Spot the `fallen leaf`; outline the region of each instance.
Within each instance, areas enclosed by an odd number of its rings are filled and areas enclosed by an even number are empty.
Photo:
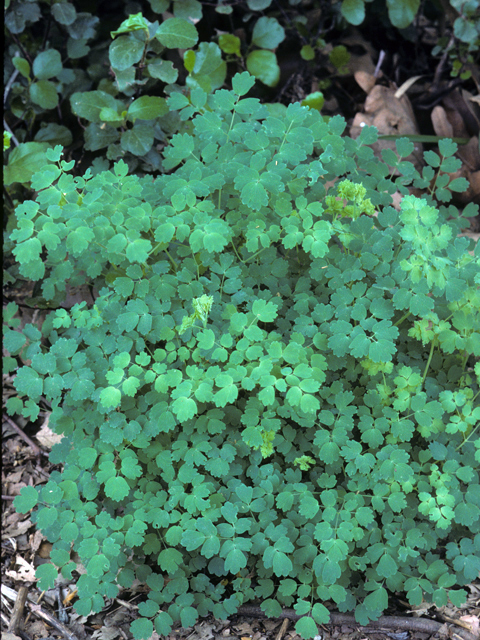
[[[30,622],[28,626],[28,632],[34,637],[44,638],[48,636],[48,629],[44,622],[39,620],[33,621],[35,622]]]
[[[480,621],[478,616],[470,615],[462,616],[458,619],[467,624],[469,629],[472,633],[474,635],[478,636],[480,629]]]
[[[7,537],[12,537],[16,538],[24,534],[31,529],[33,525],[29,519],[22,522],[17,522],[5,529],[4,530],[2,535],[4,539],[9,538]]]
[[[405,81],[397,90],[395,93],[395,96],[397,99],[402,97],[415,82],[419,79],[423,77],[422,75],[417,75],[419,76],[414,76]]]
[[[121,635],[121,630],[117,627],[106,626],[102,626],[102,627],[94,632],[92,636],[92,640],[112,640],[117,637]]]
[[[47,449],[51,449],[54,445],[60,443],[64,436],[55,433],[48,427],[49,418],[50,414],[48,414],[44,423],[39,431],[37,432],[36,437],[37,440],[41,446]]]
[[[373,73],[369,73],[365,71],[359,70],[354,73],[354,77],[358,85],[368,94],[371,92],[376,83],[377,79]]]
[[[360,31],[354,29],[346,36],[341,38],[339,43],[346,46],[350,55],[350,59],[345,66],[348,69],[349,73],[354,75],[360,71],[373,75],[376,67],[374,62],[378,57],[378,51],[363,36]],[[382,77],[381,71],[377,77]]]
[[[432,111],[431,118],[434,129],[436,135],[440,137],[450,138],[454,137],[453,134],[453,127],[448,118],[445,109],[441,106],[437,104]]]
[[[64,598],[63,603],[66,607],[74,598],[76,598],[78,592],[76,589],[74,590],[67,594],[68,595]]]
[[[396,88],[375,85],[367,97],[365,103],[365,113],[357,113],[353,121],[350,131],[351,138],[357,138],[364,126],[374,126],[378,129],[379,135],[397,135],[401,137],[407,135],[415,135],[419,133],[414,114],[410,101],[405,94],[400,98],[395,97]],[[412,162],[418,171],[423,165],[423,146],[419,143],[415,143],[414,152],[404,160]],[[396,152],[395,140],[380,140],[371,146],[375,154],[380,158],[382,149],[389,148]]]
[[[50,553],[53,546],[51,542],[43,541],[40,546],[38,550],[38,556],[44,559],[46,559],[50,557]]]
[[[450,138],[457,137],[470,139],[466,145],[459,145],[455,155],[462,161],[462,166],[458,171],[451,175],[451,179],[463,177],[469,182],[469,188],[464,192],[454,194],[454,201],[464,205],[473,202],[480,205],[480,163],[479,140],[478,136],[471,136],[469,132],[474,125],[470,119],[475,117],[468,109],[468,125],[464,120],[463,114],[467,113],[464,108],[460,108],[462,97],[457,96],[455,100],[451,99],[447,102],[450,106],[455,105],[460,109],[446,108],[438,104],[432,111],[431,118],[436,135]]]
[[[30,546],[32,553],[36,553],[38,550],[41,544],[45,538],[39,530],[36,530],[34,534],[30,536],[29,540]]]
[[[35,582],[36,580],[34,567],[20,556],[18,555],[16,560],[15,565],[19,567],[18,571],[11,570],[6,572],[6,576],[7,575],[15,580],[25,582]]]
[[[19,470],[19,471],[11,473],[8,474],[7,480],[9,484],[12,483],[16,483],[20,482],[23,474],[23,470]]]

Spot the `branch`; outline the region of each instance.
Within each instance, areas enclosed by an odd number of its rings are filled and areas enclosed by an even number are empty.
[[[394,616],[382,616],[378,620],[369,622],[367,627],[360,625],[355,619],[354,615],[332,612],[330,612],[330,620],[329,624],[334,625],[348,624],[361,630],[382,628],[387,629],[395,628],[409,631],[424,632],[434,636],[445,624],[424,618],[413,618]],[[268,618],[259,606],[247,605],[241,605],[236,613],[261,618]],[[279,619],[286,618],[294,621],[299,620],[302,616],[298,614],[292,609],[283,609]],[[463,629],[455,628],[455,634],[464,640],[479,640],[473,634]]]

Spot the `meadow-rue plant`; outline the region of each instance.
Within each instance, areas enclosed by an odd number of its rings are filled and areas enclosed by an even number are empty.
[[[409,603],[461,604],[480,568],[479,401],[480,363],[480,246],[457,234],[476,207],[468,206],[461,217],[452,205],[436,207],[434,197],[447,204],[451,191],[465,186],[448,175],[456,170],[455,144],[445,140],[420,174],[405,160],[413,145],[404,139],[380,161],[368,145],[376,140],[376,130],[366,127],[357,140],[342,136],[346,123],[339,116],[326,121],[317,110],[295,104],[282,109],[245,97],[254,81],[246,71],[233,77],[233,90],[172,92],[166,103],[190,126],[173,136],[163,153],[163,174],[159,177],[128,175],[126,163],[118,162],[113,170],[73,177],[59,147],[47,153],[51,163],[32,178],[37,197],[16,207],[17,224],[9,238],[22,276],[41,282],[43,298],[55,307],[40,327],[15,328],[15,305],[8,306],[5,347],[24,361],[14,380],[19,396],[9,400],[8,410],[36,420],[41,402],[51,403],[50,425],[65,438],[52,449],[51,462],[62,466],[42,488],[26,487],[14,503],[22,513],[36,507],[33,519],[53,546],[50,563],[37,568],[40,589],[51,587],[59,571],[70,580],[79,560],[85,569],[78,578],[77,612],[101,611],[105,601],[138,579],[150,589],[131,628],[136,639],[169,633],[174,623],[190,626],[202,615],[229,616],[247,601],[259,600],[267,616],[277,616],[285,605],[305,616],[295,626],[305,639],[318,635],[317,624],[329,621],[329,608],[354,612],[360,625],[381,616],[391,593],[403,592]],[[91,285],[96,303],[61,307],[67,285]],[[407,193],[411,182],[430,191],[422,199]],[[390,204],[395,190],[404,194],[399,211]]]

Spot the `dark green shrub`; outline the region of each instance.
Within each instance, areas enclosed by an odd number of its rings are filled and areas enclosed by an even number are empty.
[[[462,189],[462,182],[448,183],[456,145],[447,140],[440,144],[441,157],[429,154],[423,179],[402,159],[413,149],[405,138],[384,159],[403,173],[397,178],[370,150],[377,131],[365,127],[357,141],[341,135],[346,123],[338,116],[325,123],[318,111],[294,104],[280,112],[245,97],[254,80],[245,72],[233,78],[233,91],[171,93],[166,105],[190,126],[164,150],[163,167],[171,173],[156,178],[127,175],[127,165],[119,161],[114,170],[72,178],[58,148],[47,153],[52,165],[32,177],[38,196],[16,208],[17,227],[9,237],[23,277],[41,281],[45,300],[60,304],[66,287],[88,283],[97,291],[95,304],[51,311],[41,329],[6,330],[6,348],[31,362],[18,370],[15,382],[19,397],[9,401],[8,410],[35,418],[42,398],[52,403],[51,426],[66,437],[52,451],[51,462],[64,465],[40,490],[25,488],[15,504],[23,513],[38,505],[33,518],[53,545],[51,559],[68,578],[77,567],[70,553],[75,549],[87,571],[79,577],[77,610],[86,615],[138,578],[151,589],[131,629],[137,639],[167,633],[175,621],[187,627],[209,612],[225,618],[245,602],[260,598],[264,612],[273,617],[286,605],[305,615],[295,626],[304,637],[313,637],[329,616],[326,605],[354,613],[362,625],[379,616],[387,607],[389,593],[404,592],[409,602],[461,603],[480,566],[479,406],[480,354],[480,248],[464,237],[456,237],[462,219],[447,220],[454,208],[436,210],[428,200],[406,195],[396,212],[389,195],[410,181],[430,183],[430,171],[439,170],[435,187],[446,202],[450,189]],[[50,587],[58,572],[49,563],[38,568],[41,589]]]

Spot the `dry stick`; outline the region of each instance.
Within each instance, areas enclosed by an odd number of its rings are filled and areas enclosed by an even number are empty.
[[[384,50],[380,50],[379,58],[374,72],[374,76],[376,79],[379,75],[381,70],[381,67],[385,58],[385,54],[386,55]]]
[[[16,147],[20,146],[19,145],[19,143],[5,119],[3,119],[3,125],[5,130],[10,134],[10,138]]]
[[[454,624],[466,629],[470,631],[471,627],[472,626],[462,620],[452,618],[443,614],[439,613],[439,617],[446,622]]]
[[[17,633],[20,627],[25,607],[28,591],[27,587],[21,586],[19,589],[16,600],[15,601],[11,619],[8,627],[8,631],[13,633]]]
[[[33,450],[36,456],[44,455],[48,455],[40,449],[22,430],[10,417],[5,414],[2,414],[3,420],[5,420],[21,437]]]
[[[442,74],[444,70],[447,59],[449,52],[453,45],[455,41],[455,37],[456,36],[452,35],[439,62],[436,68],[433,81],[430,89],[435,88],[435,89],[439,86],[441,79]]]
[[[18,70],[15,70],[12,74],[5,87],[3,101],[5,106],[9,92],[19,72]]]
[[[275,640],[282,640],[286,632],[289,623],[289,619],[284,619],[282,623],[281,627],[277,634],[275,638]]]
[[[35,604],[38,605],[43,599],[45,595],[46,591],[42,591]],[[26,619],[25,624],[29,621],[32,615],[32,612],[29,612]]]
[[[378,620],[369,622],[367,626],[359,625],[353,614],[347,614],[330,612],[330,620],[328,624],[334,625],[347,624],[361,629],[384,628],[393,628],[411,631],[425,632],[434,635],[444,624],[424,618],[412,618],[393,616],[382,616]],[[267,617],[260,607],[252,605],[241,605],[236,613],[262,618]],[[283,609],[279,618],[287,618],[295,621],[303,617],[291,609]],[[476,636],[469,632],[459,628],[457,628],[454,633],[464,640],[479,640]]]
[[[40,605],[28,602],[29,607],[31,608],[32,612],[53,627],[63,635],[66,640],[78,640],[78,637],[72,632],[63,624],[59,622],[56,618],[52,616],[42,609]]]

